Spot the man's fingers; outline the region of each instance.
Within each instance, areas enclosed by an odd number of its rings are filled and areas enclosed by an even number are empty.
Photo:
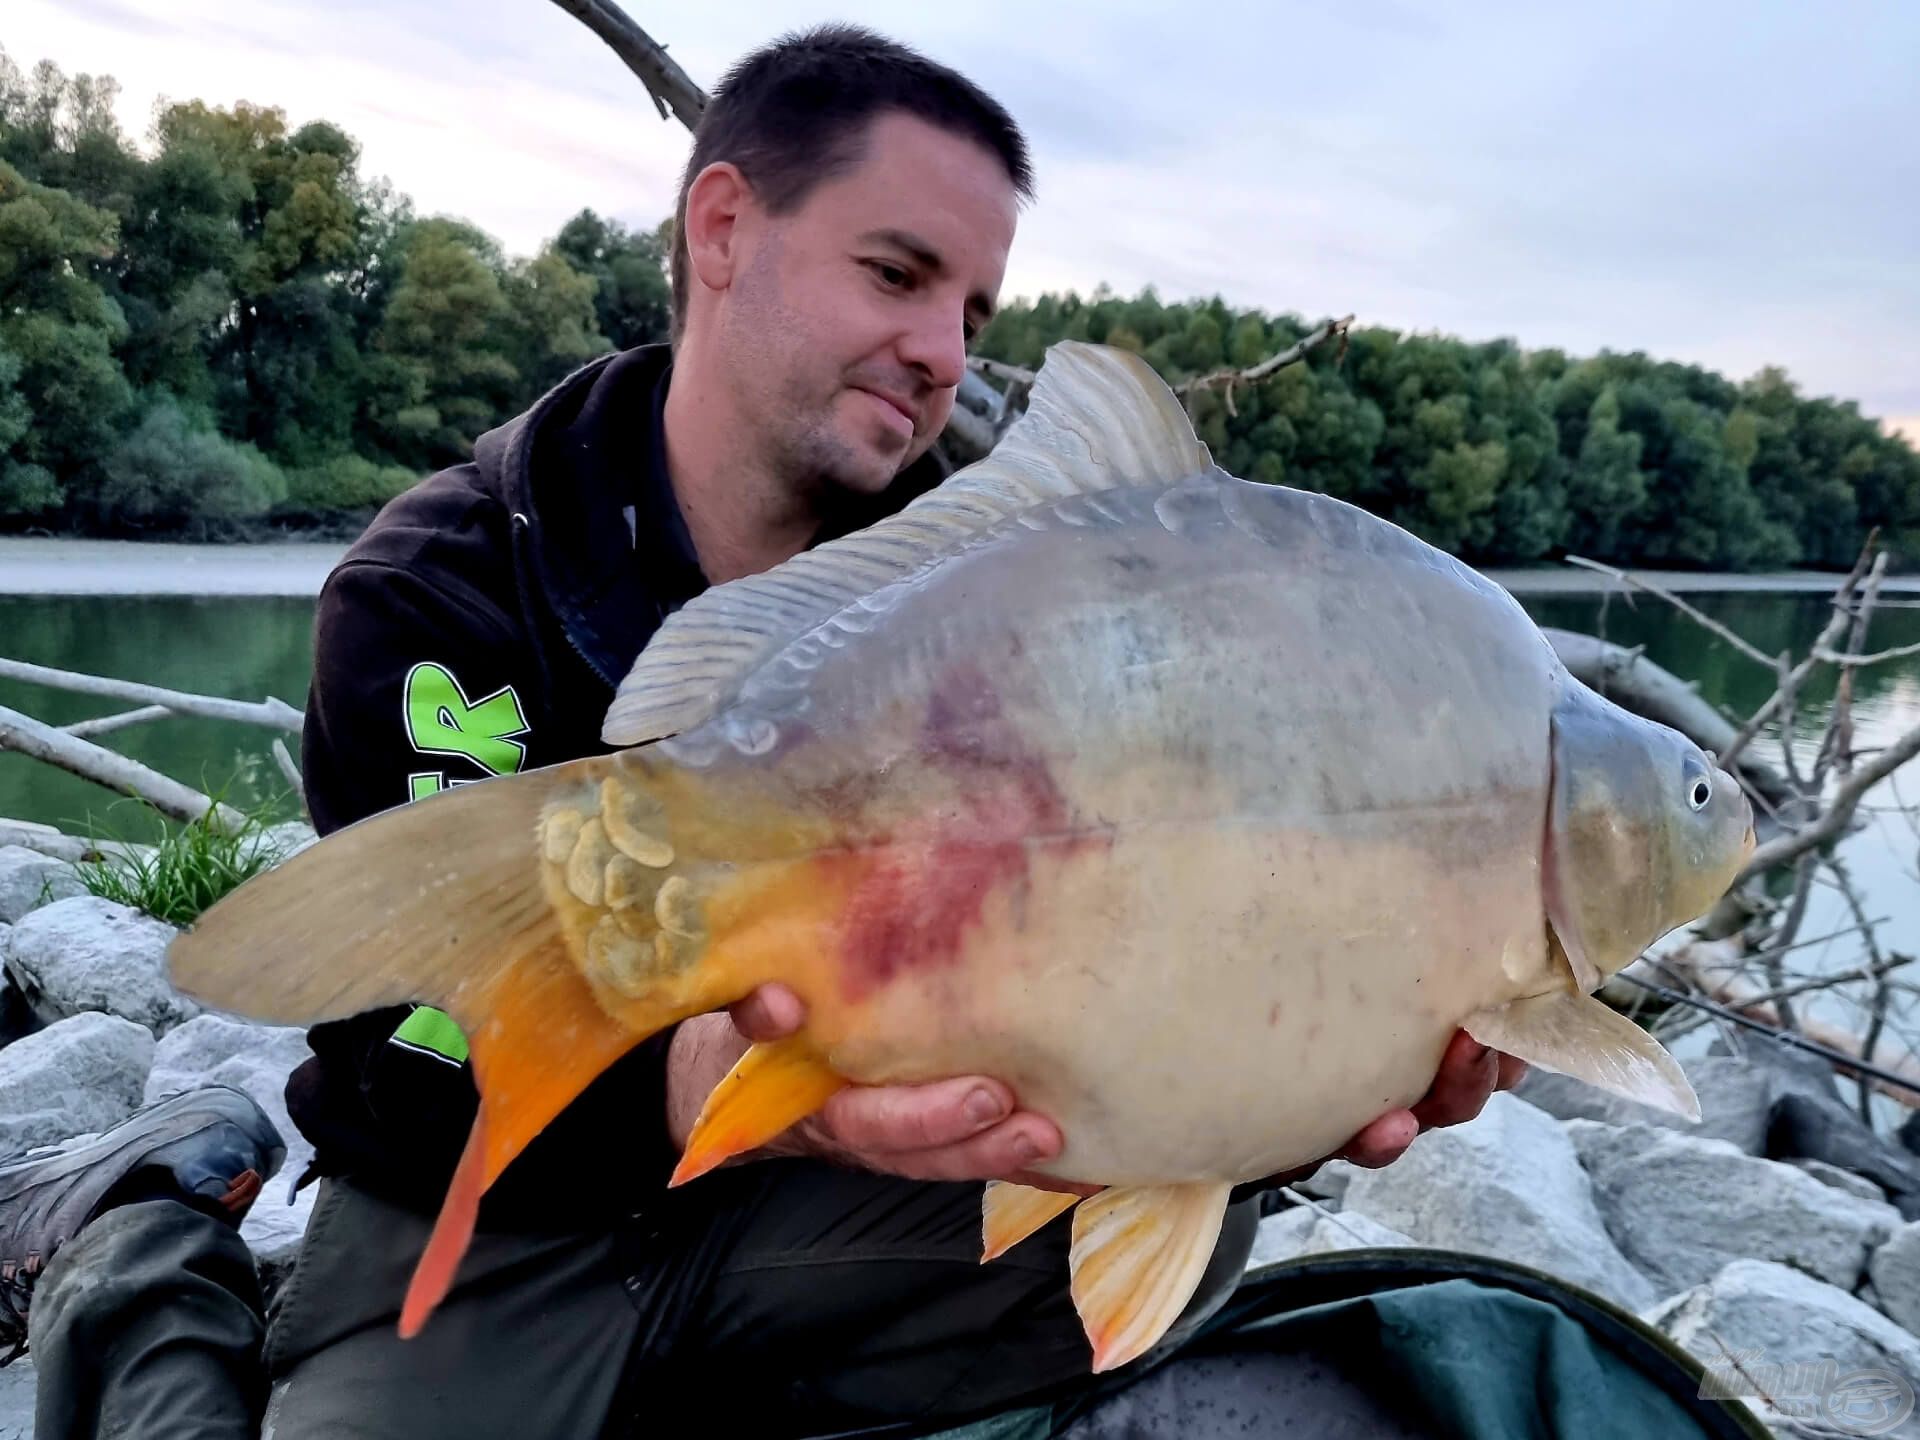
[[[1463,1123],[1476,1117],[1493,1091],[1499,1070],[1496,1053],[1474,1040],[1463,1031],[1457,1031],[1449,1045],[1428,1094],[1412,1107],[1414,1115],[1425,1128],[1435,1128]]]
[[[1048,1160],[1058,1153],[1060,1142],[1058,1129],[1042,1117],[1026,1111],[966,1140],[927,1149],[886,1155],[877,1159],[890,1171],[913,1179],[932,1181],[974,1181],[1022,1176],[1027,1166]],[[1042,1188],[1056,1188],[1061,1183],[1048,1179]],[[1024,1178],[1017,1183],[1032,1183]]]
[[[972,1077],[911,1086],[849,1087],[830,1099],[821,1117],[837,1141],[854,1151],[882,1156],[949,1146],[974,1138],[1013,1113],[1012,1096],[1005,1086],[994,1080]],[[1041,1157],[1036,1156],[1007,1166],[1011,1169]]]
[[[758,1043],[779,1040],[799,1030],[805,1019],[805,1005],[793,991],[783,984],[771,983],[758,987],[728,1009],[733,1023],[746,1038]]]
[[[1378,1117],[1361,1130],[1336,1156],[1364,1168],[1381,1168],[1398,1159],[1419,1133],[1419,1122],[1412,1110],[1396,1109]]]

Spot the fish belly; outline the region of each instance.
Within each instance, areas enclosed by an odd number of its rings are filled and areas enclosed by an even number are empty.
[[[1027,1106],[1055,1118],[1067,1140],[1050,1173],[1101,1184],[1253,1179],[1329,1154],[1377,1115],[1424,1095],[1456,1023],[1475,1009],[1539,989],[1545,958],[1537,865],[1510,813],[1532,802],[1517,796],[1467,815],[1396,819],[1403,839],[1297,830],[1148,829],[1122,836],[1098,858],[1038,859],[1023,898],[1001,897],[985,906],[955,965],[903,975],[865,1004],[856,1027],[830,1050],[833,1065],[855,1079],[887,1081],[976,1072],[1003,1076]],[[1477,845],[1472,869],[1437,862],[1423,840],[1440,832]]]

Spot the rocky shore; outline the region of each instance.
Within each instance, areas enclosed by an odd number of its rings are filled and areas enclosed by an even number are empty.
[[[1376,1171],[1330,1162],[1261,1225],[1253,1266],[1324,1251],[1408,1244],[1489,1254],[1556,1274],[1638,1315],[1713,1366],[1739,1359],[1762,1382],[1778,1368],[1833,1362],[1839,1375],[1879,1370],[1912,1387],[1920,1370],[1920,1157],[1866,1129],[1825,1066],[1747,1037],[1738,1053],[1712,1053],[1686,1065],[1705,1112],[1697,1127],[1538,1069],[1469,1124],[1424,1134],[1396,1164]],[[282,1093],[287,1074],[308,1054],[302,1030],[253,1025],[202,1011],[166,984],[167,924],[85,893],[68,865],[29,848],[0,846],[0,1157],[93,1135],[160,1097],[211,1082],[247,1090],[280,1127],[289,1155],[242,1228],[270,1281],[292,1258],[312,1204],[313,1186],[288,1205],[289,1189],[312,1153],[288,1119]],[[27,1440],[32,1431],[32,1361],[0,1371],[0,1440]],[[1754,1407],[1783,1434],[1813,1434],[1758,1399]],[[277,837],[289,851],[308,837],[296,828]],[[1920,1436],[1920,1419],[1910,1419],[1887,1434]]]

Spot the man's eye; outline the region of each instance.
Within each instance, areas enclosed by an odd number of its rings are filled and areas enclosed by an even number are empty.
[[[911,278],[907,270],[900,266],[881,261],[869,262],[871,269],[887,286],[903,289],[909,282]]]

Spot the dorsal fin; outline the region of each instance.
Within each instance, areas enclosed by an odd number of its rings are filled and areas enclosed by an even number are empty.
[[[1028,408],[991,453],[884,521],[791,558],[772,570],[714,587],[668,619],[623,681],[603,723],[603,740],[612,745],[635,745],[691,729],[712,717],[760,664],[794,640],[875,590],[923,572],[1022,512],[1075,494],[1168,482],[1209,469],[1211,458],[1172,390],[1141,358],[1124,350],[1068,340],[1050,347],[1034,384]]]

